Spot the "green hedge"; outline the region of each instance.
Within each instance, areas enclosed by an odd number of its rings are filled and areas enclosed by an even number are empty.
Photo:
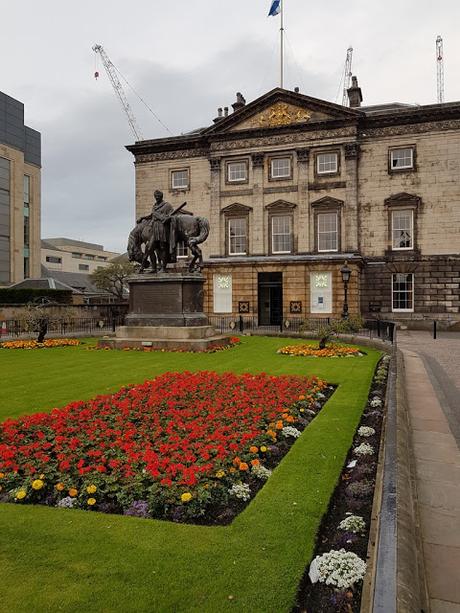
[[[0,304],[23,304],[36,301],[40,298],[44,297],[54,302],[65,304],[70,304],[72,301],[72,290],[44,289],[20,288],[0,288]]]

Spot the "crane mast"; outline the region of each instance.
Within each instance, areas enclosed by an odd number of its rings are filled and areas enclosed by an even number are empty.
[[[350,46],[347,50],[346,60],[345,64],[343,80],[344,85],[343,89],[342,106],[349,106],[348,94],[348,90],[351,86],[352,68],[352,62],[353,48]]]
[[[437,73],[437,103],[444,103],[444,74],[443,51],[443,39],[439,34],[436,39],[436,51]]]
[[[101,44],[95,44],[92,48],[95,53],[100,55],[102,62],[113,88],[122,107],[126,115],[132,131],[137,142],[143,139],[141,132],[137,124],[136,120],[117,75],[117,71]],[[98,74],[96,71],[95,75],[97,79]]]

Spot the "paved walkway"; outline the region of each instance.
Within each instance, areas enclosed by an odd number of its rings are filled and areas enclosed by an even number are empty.
[[[398,332],[398,346],[404,354],[409,411],[415,460],[417,492],[428,594],[432,613],[460,613],[460,454],[459,450],[460,436],[460,333],[440,333],[435,341],[428,332]]]

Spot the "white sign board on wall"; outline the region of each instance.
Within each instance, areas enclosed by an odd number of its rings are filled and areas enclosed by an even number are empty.
[[[314,272],[310,273],[310,313],[321,313],[328,314],[332,313],[332,273],[320,271],[321,272]]]
[[[228,274],[229,275],[214,274],[213,279],[214,313],[232,313],[232,275]]]

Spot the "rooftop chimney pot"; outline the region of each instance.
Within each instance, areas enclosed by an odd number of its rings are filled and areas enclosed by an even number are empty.
[[[352,76],[352,85],[347,91],[349,102],[351,108],[355,108],[360,107],[363,99],[362,93],[361,89],[358,84],[358,80],[356,76]]]
[[[237,92],[236,95],[236,102],[232,103],[232,107],[234,111],[235,112],[239,110],[245,106],[246,102],[246,101],[243,95],[239,92]]]

